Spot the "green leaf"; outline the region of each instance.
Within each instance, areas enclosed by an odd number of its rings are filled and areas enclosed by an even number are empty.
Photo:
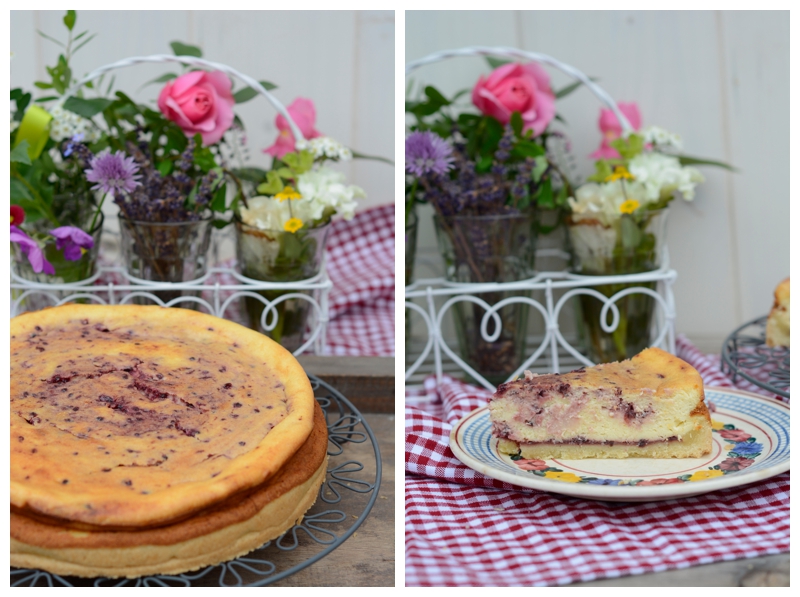
[[[76,20],[76,10],[68,10],[64,16],[63,21],[66,27],[71,31],[74,27]]]
[[[54,100],[59,99],[59,96],[46,96],[35,99],[34,102],[38,103],[42,103]]]
[[[493,158],[490,154],[481,158],[476,165],[475,169],[477,173],[484,173],[489,171],[493,162]]]
[[[698,158],[682,155],[676,156],[682,166],[693,165],[705,165],[721,167],[732,172],[740,172],[737,168],[721,161]]]
[[[258,92],[254,89],[250,87],[244,87],[233,94],[233,98],[236,104],[244,103],[252,99],[258,95]]]
[[[166,73],[162,75],[143,84],[139,89],[140,90],[152,84],[159,83],[164,83],[170,80],[177,78],[178,75],[175,73]]]
[[[170,43],[171,48],[176,56],[185,56],[202,57],[202,52],[199,47],[193,46],[176,41]]]
[[[300,152],[296,152],[285,155],[282,159],[291,168],[293,175],[299,175],[309,170],[313,166],[314,160],[313,154],[306,150],[301,150]]]
[[[73,38],[73,41],[78,41],[88,33],[88,30],[86,30],[77,35]]]
[[[384,157],[378,156],[369,155],[354,151],[351,151],[353,158],[364,159],[378,161],[394,166],[395,162],[394,161]]]
[[[214,211],[219,212],[224,212],[226,209],[227,184],[221,184],[214,194],[214,196],[210,204],[210,208]]]
[[[424,90],[426,97],[433,103],[438,104],[439,107],[446,105],[450,105],[451,102],[444,97],[437,89],[432,86],[426,86]]]
[[[254,183],[259,183],[264,180],[267,175],[267,171],[261,168],[253,167],[248,167],[246,168],[232,169],[233,175],[242,180]]]
[[[643,152],[644,146],[644,140],[642,136],[634,133],[625,138],[621,137],[614,140],[609,143],[610,146],[618,151],[621,157],[625,160],[629,160]]]
[[[555,92],[554,93],[556,99],[560,99],[570,94],[583,85],[582,81],[576,81],[572,83]],[[595,77],[588,77],[592,81],[596,81],[599,80]]]
[[[91,36],[87,38],[72,50],[73,55],[76,52],[92,40],[97,35],[96,33],[91,35]]]
[[[609,161],[603,159],[595,162],[595,173],[587,178],[587,180],[595,182],[602,183],[613,173],[613,169]]]
[[[546,157],[542,155],[534,157],[534,165],[531,171],[532,181],[537,184],[538,184],[542,176],[547,169],[549,165],[549,163]]]
[[[36,81],[38,82],[34,82],[34,86],[40,89],[52,89],[53,87],[54,86],[50,83],[43,82],[41,81]]]
[[[568,201],[567,201],[569,193],[568,192],[567,185],[563,184],[558,192],[555,202],[556,207],[560,208],[561,207],[565,207],[568,205]]]
[[[173,170],[173,162],[170,160],[163,160],[157,163],[156,168],[162,176],[168,176]]]
[[[537,206],[542,209],[553,209],[555,206],[553,199],[553,194],[551,180],[548,178],[543,181],[537,194]]]
[[[480,144],[480,150],[483,155],[494,153],[497,149],[498,144],[503,135],[504,130],[502,125],[499,121],[492,117],[487,116],[483,119],[482,124],[484,128],[484,132],[482,140]]]
[[[640,243],[642,239],[642,233],[634,218],[627,214],[624,214],[620,219],[620,235],[623,248],[628,250],[636,248]]]
[[[492,69],[495,69],[503,65],[513,62],[512,60],[504,59],[497,58],[493,56],[485,56],[485,60]]]
[[[510,124],[514,133],[517,137],[521,136],[524,123],[520,112],[516,111],[511,114]]]
[[[10,157],[10,161],[24,164],[31,165],[31,161],[28,152],[29,148],[29,144],[27,140],[23,139],[11,152]]]
[[[545,149],[533,141],[529,140],[520,140],[515,145],[511,152],[512,157],[520,159],[524,159],[528,157],[533,157],[544,156],[546,153]]]
[[[88,99],[71,96],[64,103],[63,108],[85,118],[91,118],[106,109],[113,103],[111,99],[97,98]]]
[[[225,227],[231,223],[232,222],[220,219],[216,219],[212,221],[212,225],[217,229],[221,229]]]
[[[277,172],[273,171],[269,171],[267,174],[267,181],[258,185],[257,190],[259,194],[263,195],[272,196],[282,191],[284,187],[283,181]]]
[[[233,96],[235,103],[244,103],[257,96],[260,92],[251,87],[244,87],[233,94]],[[277,86],[267,81],[259,81],[259,82],[265,90],[269,91],[278,87]]]
[[[37,29],[37,32],[43,37],[53,42],[62,47],[66,47],[65,44],[45,34],[41,31]]]

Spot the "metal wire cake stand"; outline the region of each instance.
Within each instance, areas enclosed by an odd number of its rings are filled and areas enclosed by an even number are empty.
[[[740,377],[761,388],[786,398],[790,398],[790,351],[788,347],[768,347],[765,342],[765,331],[767,316],[763,316],[747,323],[736,329],[725,341],[722,348],[721,370],[730,376],[734,382]]]
[[[373,507],[379,492],[382,468],[378,443],[370,427],[355,406],[333,387],[316,377],[308,374],[317,398],[325,414],[329,435],[328,452],[329,460],[327,473],[315,504],[306,514],[301,522],[278,538],[237,559],[178,575],[153,575],[133,579],[85,578],[57,575],[42,570],[11,568],[11,586],[265,586],[285,578],[315,563],[344,543],[363,522]],[[368,442],[372,444],[374,460],[362,462],[349,458],[348,453],[353,451],[352,445]]]

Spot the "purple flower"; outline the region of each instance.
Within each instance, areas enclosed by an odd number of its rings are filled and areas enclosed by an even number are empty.
[[[63,226],[50,231],[50,234],[56,238],[56,246],[57,250],[63,250],[65,259],[72,261],[76,261],[80,259],[82,255],[82,249],[91,249],[94,245],[94,241],[92,237],[81,229],[71,226]]]
[[[740,456],[751,455],[756,455],[761,453],[763,449],[763,445],[758,443],[740,442],[742,443],[736,443],[730,451],[731,453],[735,453]]]
[[[55,275],[55,268],[45,258],[42,250],[36,241],[31,238],[17,227],[12,225],[10,228],[10,241],[18,244],[20,249],[27,257],[35,273],[40,273],[44,272],[51,275]]]
[[[92,188],[114,196],[121,191],[130,193],[140,184],[137,180],[141,177],[137,173],[139,169],[133,158],[127,156],[121,151],[111,154],[110,150],[106,149],[91,160],[89,166],[85,171],[87,180],[96,183]]]
[[[439,136],[431,132],[414,132],[407,137],[405,143],[405,159],[407,172],[419,177],[429,173],[446,174],[453,166],[452,148]]]

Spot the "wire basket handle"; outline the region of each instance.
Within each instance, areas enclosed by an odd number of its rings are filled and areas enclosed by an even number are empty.
[[[605,106],[612,110],[621,125],[624,135],[635,131],[610,95],[581,71],[548,55],[507,47],[489,47],[475,46],[460,49],[440,51],[406,64],[406,76],[416,69],[425,65],[456,57],[489,56],[498,56],[516,59],[523,59],[530,60],[557,68],[569,76],[579,81],[591,90]]]
[[[83,77],[64,94],[64,98],[74,95],[85,83],[95,80],[106,73],[114,70],[144,63],[178,63],[190,66],[208,68],[221,71],[242,81],[268,100],[272,105],[287,121],[296,141],[305,140],[303,135],[283,104],[263,87],[258,81],[226,65],[190,56],[176,56],[163,54],[156,55],[127,58],[95,69]]]

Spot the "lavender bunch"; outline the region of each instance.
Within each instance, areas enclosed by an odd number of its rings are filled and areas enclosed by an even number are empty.
[[[164,175],[155,166],[154,161],[149,152],[147,143],[135,144],[129,141],[125,148],[141,174],[140,184],[126,193],[117,193],[114,198],[122,213],[129,220],[159,223],[197,221],[203,216],[210,204],[221,178],[218,172],[213,169],[198,176],[193,161],[195,146],[195,139],[190,139],[185,150],[175,159],[173,171]]]

